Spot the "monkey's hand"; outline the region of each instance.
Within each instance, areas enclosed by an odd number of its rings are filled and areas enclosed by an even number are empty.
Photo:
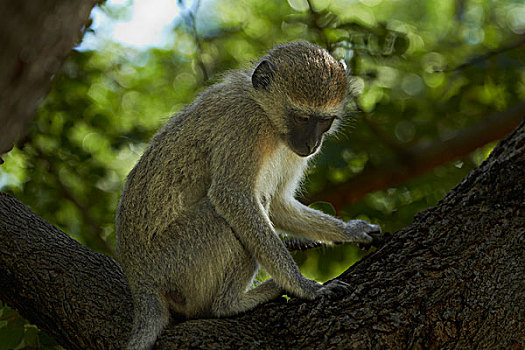
[[[351,291],[351,286],[347,283],[337,279],[335,279],[325,284],[320,288],[317,293],[317,297],[321,297],[328,296],[328,297],[335,296],[339,297],[347,294]]]
[[[350,289],[350,285],[342,281],[335,279],[325,284],[321,284],[314,281],[309,280],[303,277],[302,284],[302,290],[299,294],[298,292],[292,293],[293,295],[302,299],[313,300],[318,298],[327,297],[339,296],[344,295],[349,293]]]
[[[348,238],[348,241],[359,243],[371,243],[374,239],[368,234],[374,233],[378,233],[382,231],[378,225],[370,224],[362,220],[352,220],[346,223],[345,232]]]

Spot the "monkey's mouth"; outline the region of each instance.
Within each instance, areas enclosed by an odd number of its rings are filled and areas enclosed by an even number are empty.
[[[306,153],[306,154],[304,153],[294,152],[301,157],[308,157],[308,156],[312,154],[310,153]]]
[[[314,145],[310,146],[305,142],[294,142],[294,140],[288,139],[288,144],[290,149],[296,154],[301,157],[306,157],[310,156],[314,154],[319,150],[321,143],[322,142],[318,142]]]
[[[310,151],[311,150],[300,150],[294,149],[294,153],[301,157],[307,157],[312,155],[316,153],[319,147],[315,147],[314,149]]]

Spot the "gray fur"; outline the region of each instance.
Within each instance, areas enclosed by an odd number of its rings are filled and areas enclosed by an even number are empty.
[[[294,43],[276,47],[264,58],[276,66],[274,74],[264,75],[264,81],[252,82],[253,68],[232,73],[221,83],[208,88],[191,105],[174,117],[154,136],[149,147],[129,175],[117,211],[116,224],[119,258],[133,294],[135,319],[128,349],[147,349],[152,347],[158,335],[168,323],[170,309],[191,318],[229,316],[247,311],[286,292],[297,297],[311,299],[330,291],[331,285],[324,286],[303,277],[275,230],[281,229],[299,237],[323,241],[352,242],[371,242],[368,232],[378,231],[380,227],[356,220],[346,223],[300,204],[293,197],[310,157],[302,157],[291,151],[286,142],[288,110],[292,108],[310,115],[333,115],[342,116],[347,92],[347,74],[343,67],[324,50],[308,43]],[[249,289],[260,264],[274,278],[253,289]],[[297,77],[306,81],[295,88],[289,81],[298,83]],[[335,287],[345,284],[333,283]]]

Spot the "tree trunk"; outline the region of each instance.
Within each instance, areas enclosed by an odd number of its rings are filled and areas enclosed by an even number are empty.
[[[497,146],[488,160],[472,172],[436,206],[417,215],[413,224],[395,234],[385,246],[371,254],[345,272],[340,278],[353,286],[347,295],[336,295],[309,302],[295,299],[289,301],[279,300],[266,304],[244,315],[222,319],[193,320],[171,324],[162,334],[157,343],[157,348],[252,348],[265,349],[288,348],[453,348],[518,349],[525,348],[525,259],[524,255],[525,231],[525,121],[506,139]],[[129,331],[132,311],[129,291],[119,266],[111,258],[92,252],[41,219],[16,200],[6,195],[0,195],[0,299],[19,310],[21,314],[44,329],[67,348],[121,348]]]
[[[24,135],[28,125],[35,113],[39,101],[44,98],[51,84],[52,79],[62,62],[74,46],[79,42],[86,27],[91,10],[95,4],[96,0],[81,0],[71,1],[55,0],[35,1],[13,0],[1,0],[0,5],[0,124],[0,156],[10,150],[16,140]]]

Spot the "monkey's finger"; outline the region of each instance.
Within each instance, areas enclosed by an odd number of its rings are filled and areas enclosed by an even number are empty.
[[[372,247],[380,248],[386,244],[392,237],[392,234],[389,232],[371,232],[367,234],[371,237],[372,237],[372,241],[368,243],[364,244],[359,244],[359,247],[363,250],[368,250]]]
[[[318,296],[338,297],[339,298],[345,295],[348,295],[351,291],[351,286],[347,283],[340,280],[334,279],[321,287],[318,292]]]

